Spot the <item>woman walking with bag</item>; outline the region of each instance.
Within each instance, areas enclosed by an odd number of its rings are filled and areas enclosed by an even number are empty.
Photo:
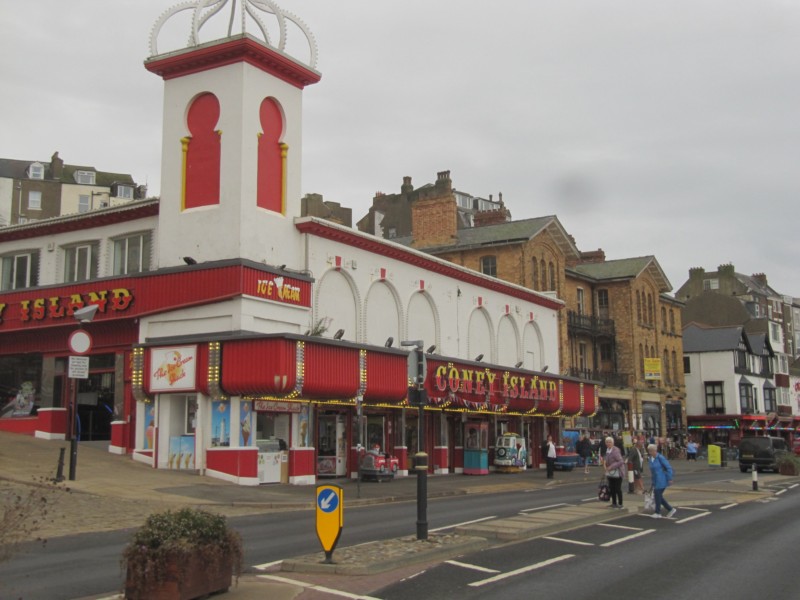
[[[667,518],[673,517],[677,510],[669,504],[663,497],[664,490],[672,483],[673,477],[673,470],[668,460],[662,455],[657,452],[658,448],[655,444],[650,444],[647,448],[649,465],[651,474],[655,500],[655,509],[652,518],[661,518],[661,508],[662,504],[668,511]]]
[[[608,437],[605,439],[606,451],[604,461],[605,472],[609,485],[612,503],[611,508],[623,508],[622,481],[625,474],[625,462],[619,449],[615,446],[613,437]]]

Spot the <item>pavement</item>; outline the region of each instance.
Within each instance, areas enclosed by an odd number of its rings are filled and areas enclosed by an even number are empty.
[[[188,472],[157,470],[126,457],[108,453],[107,442],[80,442],[75,480],[48,485],[56,475],[61,447],[67,449],[63,475],[68,476],[69,444],[63,441],[41,440],[29,436],[0,432],[0,499],[12,493],[22,494],[34,489],[50,498],[47,514],[31,537],[50,538],[65,535],[139,527],[150,513],[185,507],[200,507],[229,517],[285,510],[315,510],[315,486],[268,485],[245,487]],[[352,547],[335,548],[333,564],[323,564],[323,551],[246,572],[227,593],[216,596],[244,600],[267,597],[278,600],[330,598],[329,590],[346,588],[351,597],[369,598],[368,592],[431,565],[493,545],[539,537],[572,528],[616,519],[642,509],[641,497],[625,493],[625,509],[618,512],[599,502],[530,512],[506,519],[495,519],[429,535],[427,540],[417,540],[415,535]],[[773,495],[766,487],[773,481],[787,482],[790,478],[776,474],[759,473],[759,491],[753,491],[751,478],[740,477],[735,462],[724,468],[712,467],[701,461],[673,461],[677,484],[669,488],[668,499],[676,507],[743,503]],[[581,468],[557,472],[551,481],[540,468],[513,474],[495,473],[485,476],[443,475],[427,477],[428,499],[516,491],[529,491],[564,485],[584,485],[591,497],[600,478],[600,470],[594,466],[586,476]],[[418,491],[415,475],[381,483],[340,479],[319,481],[341,486],[345,508],[392,502],[415,502]],[[731,473],[731,481],[709,476],[715,482],[680,486],[681,474],[695,471]],[[122,598],[116,592],[94,598]]]

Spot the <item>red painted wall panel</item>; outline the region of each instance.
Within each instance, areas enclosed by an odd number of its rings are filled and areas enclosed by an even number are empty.
[[[206,465],[208,469],[228,474],[232,476],[254,478],[258,476],[257,466],[258,456],[258,448],[228,449],[215,449],[211,448],[206,451]]]
[[[406,397],[408,389],[407,364],[407,357],[403,355],[390,354],[368,351],[366,359],[367,369],[367,383],[364,397],[366,401],[400,402]]]
[[[359,349],[351,347],[305,343],[305,378],[303,384],[303,397],[316,398],[354,398],[358,392],[360,375],[359,368]]]
[[[292,449],[289,453],[289,477],[311,476],[315,475],[316,470],[315,451],[312,449],[305,450],[297,449]]]
[[[296,341],[291,339],[269,338],[267,339],[237,340],[224,341],[222,345],[222,388],[230,395],[286,395],[295,388],[296,374]]]

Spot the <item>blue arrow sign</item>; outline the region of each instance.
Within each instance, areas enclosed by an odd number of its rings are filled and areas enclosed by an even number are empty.
[[[326,513],[331,513],[337,510],[339,502],[339,497],[335,490],[327,489],[321,489],[317,498],[317,504],[320,510]]]

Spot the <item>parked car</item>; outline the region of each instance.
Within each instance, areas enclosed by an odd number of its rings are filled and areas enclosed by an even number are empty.
[[[385,452],[381,452],[380,447],[376,446],[364,452],[361,458],[360,468],[362,480],[371,478],[377,481],[389,480],[393,479],[399,468],[399,462],[398,458]]]
[[[800,456],[800,438],[794,440],[793,446],[793,450],[794,454]]]
[[[744,473],[754,468],[760,471],[766,469],[777,471],[777,460],[780,456],[788,453],[789,449],[785,440],[781,437],[765,436],[760,437],[746,437],[742,439],[739,445],[739,465],[740,471]]]

